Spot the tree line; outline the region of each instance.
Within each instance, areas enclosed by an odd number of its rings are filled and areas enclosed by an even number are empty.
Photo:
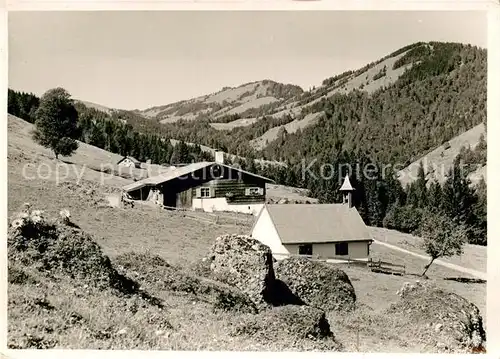
[[[341,146],[332,148],[328,155],[323,155],[320,161],[294,163],[287,159],[287,166],[263,166],[258,164],[252,154],[246,159],[238,159],[231,163],[249,171],[268,177],[283,185],[310,189],[311,197],[318,198],[321,203],[333,203],[341,201],[340,184],[347,174],[356,189],[353,200],[360,214],[368,225],[386,227],[410,233],[418,233],[427,212],[438,212],[458,224],[464,225],[467,229],[467,238],[470,243],[486,244],[486,184],[483,180],[473,189],[467,176],[477,163],[486,164],[486,142],[483,136],[475,149],[462,148],[444,185],[436,183],[428,184],[422,166],[419,171],[417,180],[403,189],[394,171],[383,172],[381,163],[355,151],[342,150]],[[38,134],[35,138],[44,145],[54,149],[55,154],[68,155],[77,148],[66,140],[61,142],[61,136],[49,130],[59,123],[70,123],[72,118],[76,126],[69,126],[65,138],[73,138],[111,152],[133,156],[142,161],[150,159],[153,163],[164,164],[188,163],[213,159],[212,154],[201,150],[199,145],[191,146],[182,141],[173,146],[169,140],[157,135],[140,133],[130,124],[101,111],[71,101],[68,93],[61,89],[55,89],[47,92],[42,99],[42,105],[38,107],[9,106],[16,116],[34,116]],[[27,105],[35,95],[14,93],[12,97]],[[51,117],[50,112],[54,107],[59,96],[66,104]],[[367,177],[364,170],[369,167],[375,170]],[[331,169],[332,173],[324,173],[325,164]],[[49,136],[44,140],[40,134],[44,132]],[[34,117],[26,117],[31,123]],[[71,119],[61,122],[61,118]]]
[[[8,112],[36,125],[35,138],[41,144],[52,149],[56,155],[70,155],[77,147],[76,142],[69,139],[78,140],[114,153],[126,156],[132,156],[143,162],[149,160],[153,163],[162,164],[182,164],[200,161],[213,160],[213,155],[208,152],[202,151],[199,144],[191,145],[182,141],[172,144],[170,140],[158,135],[148,133],[142,133],[116,115],[112,115],[96,109],[87,107],[83,103],[72,101],[68,92],[60,87],[46,92],[42,98],[42,106],[40,106],[40,99],[33,94],[8,90]],[[66,138],[62,142],[61,138]]]
[[[341,201],[339,189],[347,167],[354,168],[376,167],[380,171],[368,177],[353,171],[351,180],[356,189],[354,201],[365,222],[373,226],[384,226],[412,233],[421,231],[428,215],[441,215],[454,223],[459,223],[467,228],[467,238],[470,243],[486,244],[486,184],[483,180],[475,187],[471,187],[466,175],[478,163],[486,163],[486,145],[484,138],[477,150],[463,148],[447,181],[443,185],[425,182],[425,174],[419,173],[419,179],[407,188],[402,188],[394,172],[382,173],[385,164],[409,164],[433,148],[485,120],[486,116],[486,51],[474,47],[455,44],[432,43],[432,56],[425,51],[413,51],[411,57],[419,57],[419,63],[406,72],[392,85],[369,95],[365,92],[355,91],[345,95],[337,94],[322,100],[303,110],[301,117],[309,113],[323,111],[324,115],[317,124],[291,134],[283,132],[261,152],[250,148],[249,141],[259,136],[271,127],[293,121],[291,116],[278,119],[267,117],[250,126],[222,133],[212,128],[209,121],[183,121],[173,124],[161,124],[130,111],[114,111],[109,114],[76,103],[78,128],[75,138],[113,152],[136,157],[142,161],[150,159],[155,163],[185,163],[207,159],[212,160],[211,155],[201,150],[200,145],[188,146],[186,142],[201,144],[247,158],[237,163],[248,170],[268,177],[281,184],[309,189],[312,196],[324,203]],[[9,90],[9,112],[31,122],[35,121],[39,100],[33,95]],[[260,166],[253,160],[257,157],[278,160],[285,159],[287,166]],[[340,172],[328,177],[319,175],[326,165]],[[175,147],[169,142],[170,137],[181,140]],[[304,174],[302,162],[311,165],[308,172]],[[464,172],[458,165],[464,162],[470,166]]]
[[[366,154],[378,162],[410,164],[430,150],[486,120],[486,51],[476,47],[457,44],[431,43],[432,53],[412,51],[412,61],[418,61],[392,84],[372,93],[356,90],[346,94],[334,94],[302,109],[302,113],[292,116],[286,113],[278,119],[267,114],[251,125],[222,132],[212,127],[208,118],[162,124],[155,120],[146,119],[139,114],[129,111],[114,111],[111,116],[123,119],[137,131],[204,145],[245,157],[252,156],[269,160],[280,160],[287,157],[293,164],[304,158],[321,158],[332,150],[353,152],[359,155]],[[308,114],[320,112],[325,114],[317,123],[294,133],[286,133],[286,142],[281,138],[271,142],[261,151],[252,148],[250,142],[272,128],[302,118]],[[296,98],[321,95],[321,90],[313,93],[304,92]],[[225,121],[235,120],[235,118],[227,117]]]
[[[460,155],[455,159],[454,164],[447,175],[446,181],[442,184],[435,181],[428,183],[423,167],[419,167],[418,179],[404,188],[397,179],[396,173],[390,170],[384,171],[383,166],[367,157],[358,158],[352,153],[344,152],[339,156],[333,156],[327,164],[331,169],[339,169],[335,175],[321,171],[325,164],[312,164],[304,174],[304,166],[278,167],[264,167],[256,166],[255,171],[260,174],[271,178],[284,185],[309,189],[311,197],[319,199],[320,203],[338,203],[342,201],[342,194],[339,190],[345,176],[349,175],[354,188],[353,201],[360,214],[367,225],[396,229],[402,232],[420,235],[429,218],[437,216],[443,217],[458,228],[465,228],[465,238],[471,244],[487,245],[487,220],[486,181],[482,179],[474,187],[467,177],[469,173],[467,159]],[[363,171],[370,168],[374,171],[367,176]],[[319,175],[323,173],[323,178]]]

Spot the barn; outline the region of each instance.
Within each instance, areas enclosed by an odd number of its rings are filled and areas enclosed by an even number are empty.
[[[265,203],[266,195],[266,183],[274,182],[265,177],[225,164],[221,155],[217,154],[215,162],[199,162],[177,167],[172,167],[158,175],[141,180],[123,187],[123,190],[130,199],[153,202],[164,207],[173,209],[177,208],[182,209],[203,210],[208,212],[221,211],[232,211],[257,215]]]
[[[273,252],[273,256],[277,259],[281,259],[290,255],[310,255],[329,258],[364,259],[368,258],[370,253],[370,245],[373,241],[371,234],[357,210],[352,204],[352,193],[353,189],[347,177],[341,189],[347,193],[342,204],[266,204],[259,213],[252,229],[252,237],[269,246]]]
[[[141,168],[141,162],[139,161],[135,158],[131,156],[125,156],[117,163],[118,165],[126,167],[130,167]]]

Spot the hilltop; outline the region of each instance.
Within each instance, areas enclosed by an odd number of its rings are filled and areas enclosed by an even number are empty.
[[[279,83],[269,80],[264,80],[245,84],[232,88],[227,86],[218,92],[188,100],[178,102],[171,104],[149,108],[144,110],[136,110],[135,112],[147,118],[153,119],[162,123],[174,123],[180,120],[190,121],[205,118],[210,118],[214,121],[220,119],[247,118],[270,111],[291,98],[304,92],[299,86]]]
[[[77,102],[81,103],[87,107],[90,108],[92,108],[99,111],[104,112],[108,114],[112,114],[113,111],[116,111],[116,109],[110,108],[93,102],[80,100],[74,100]]]
[[[130,111],[114,109],[88,103],[89,107],[101,110],[110,117],[128,124],[141,133],[155,134],[167,139],[201,145],[207,151],[220,150],[238,156],[267,160],[262,164],[297,163],[304,159],[326,160],[334,148],[337,153],[345,151],[366,155],[376,162],[409,165],[445,143],[486,121],[486,50],[463,44],[431,42],[425,43],[419,42],[400,49],[359,69],[347,71],[326,79],[318,86],[306,92],[297,86],[265,80],[225,88],[217,92],[191,99],[141,110]]]
[[[337,152],[346,151],[369,155],[372,160],[387,163],[400,163],[408,166],[436,148],[478,125],[486,120],[486,50],[463,44],[431,42],[412,44],[398,50],[359,69],[347,71],[324,80],[322,84],[306,92],[297,86],[281,84],[269,80],[257,81],[196,98],[143,110],[125,111],[116,115],[139,130],[162,135],[166,138],[193,143],[245,157],[259,158],[272,161],[296,163],[305,158],[327,159],[333,147]]]

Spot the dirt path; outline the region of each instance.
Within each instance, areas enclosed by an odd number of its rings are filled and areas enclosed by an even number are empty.
[[[436,259],[434,263],[460,272],[465,273],[483,280],[487,280],[487,274],[483,272],[461,266],[456,265],[442,260]],[[397,246],[380,241],[376,240],[373,242],[398,251],[418,257],[428,261],[430,260],[430,257],[421,254],[415,253]]]

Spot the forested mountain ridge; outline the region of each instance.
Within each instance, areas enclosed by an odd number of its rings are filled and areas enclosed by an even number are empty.
[[[243,156],[296,163],[303,158],[326,159],[331,152],[344,150],[367,155],[375,160],[387,163],[401,163],[404,167],[456,136],[486,120],[486,50],[467,45],[451,43],[416,43],[401,49],[356,71],[350,71],[324,80],[320,87],[305,92],[297,86],[280,84],[266,80],[224,89],[214,94],[176,103],[138,111],[112,110],[110,116],[128,123],[138,131],[176,140],[198,144]],[[216,118],[209,114],[198,114],[195,121],[186,119],[165,124],[162,116],[177,116],[184,111],[186,116],[195,116],[188,108],[234,99],[233,105],[239,104],[238,98],[262,98],[266,93],[281,98],[280,101],[257,108],[248,108],[249,114],[244,116],[240,113],[226,114]],[[258,111],[264,112],[265,116],[259,116]]]
[[[211,94],[162,106],[157,106],[143,110],[134,110],[137,114],[153,119],[162,123],[174,123],[180,120],[189,121],[204,119],[214,122],[228,122],[238,118],[250,117],[270,112],[277,108],[287,100],[303,93],[303,91],[299,86],[279,83],[269,80],[262,80],[241,85],[237,87],[226,87],[219,91]]]
[[[400,58],[399,63],[413,63],[412,67],[407,70],[390,86],[383,87],[371,93],[357,89],[347,94],[335,94],[314,104],[305,111],[311,113],[323,111],[325,115],[320,117],[318,123],[294,134],[284,134],[286,139],[280,138],[273,142],[263,151],[266,157],[271,158],[282,157],[290,159],[289,153],[298,153],[296,158],[313,157],[328,157],[333,149],[350,151],[370,156],[372,159],[386,163],[398,163],[409,164],[430,150],[486,120],[486,51],[475,47],[456,44],[432,43],[432,45],[420,45],[407,52]]]
[[[248,170],[270,177],[280,184],[309,189],[312,197],[328,203],[341,201],[339,189],[342,177],[349,173],[356,189],[354,202],[366,223],[373,226],[384,226],[408,232],[418,231],[423,215],[428,212],[442,211],[456,223],[468,227],[468,240],[472,243],[486,244],[486,182],[480,181],[473,187],[468,177],[469,173],[460,170],[460,161],[465,161],[471,170],[477,161],[485,166],[486,143],[484,138],[477,148],[462,148],[452,162],[445,181],[438,183],[430,181],[425,169],[419,170],[415,182],[403,187],[397,179],[396,172],[461,134],[486,121],[486,50],[463,44],[431,42],[410,45],[356,71],[351,71],[325,80],[319,88],[293,95],[291,89],[277,107],[249,124],[222,131],[214,128],[214,118],[200,116],[194,121],[182,120],[163,124],[159,118],[146,118],[140,112],[116,110],[109,113],[90,108],[80,103],[75,105],[79,113],[80,140],[115,153],[134,155],[142,160],[149,158],[155,163],[184,163],[212,157],[201,150],[201,145],[245,157],[236,161]],[[37,96],[9,91],[9,112],[33,123],[38,103]],[[370,177],[346,170],[346,164],[353,168],[375,167],[378,171]],[[277,126],[276,137],[255,147],[256,140]],[[255,162],[255,158],[284,161],[287,166],[262,166],[263,161]],[[339,173],[320,175],[325,164]],[[309,163],[310,175],[304,173],[303,163]],[[181,140],[175,147],[168,139]],[[293,134],[286,130],[292,125],[296,128]],[[389,173],[381,172],[389,164]]]
[[[349,71],[323,81],[322,85],[310,91],[287,91],[289,97],[276,105],[249,110],[248,115],[235,114],[218,118],[199,115],[196,121],[179,120],[174,123],[160,123],[162,120],[145,122],[139,113],[127,114],[128,121],[166,137],[216,148],[239,155],[294,163],[303,158],[314,158],[323,159],[331,153],[331,149],[351,151],[369,156],[375,160],[387,163],[401,163],[404,167],[449,140],[486,120],[486,50],[469,45],[433,42],[413,44],[399,50],[356,71]],[[265,111],[265,115],[261,116],[251,111]]]

